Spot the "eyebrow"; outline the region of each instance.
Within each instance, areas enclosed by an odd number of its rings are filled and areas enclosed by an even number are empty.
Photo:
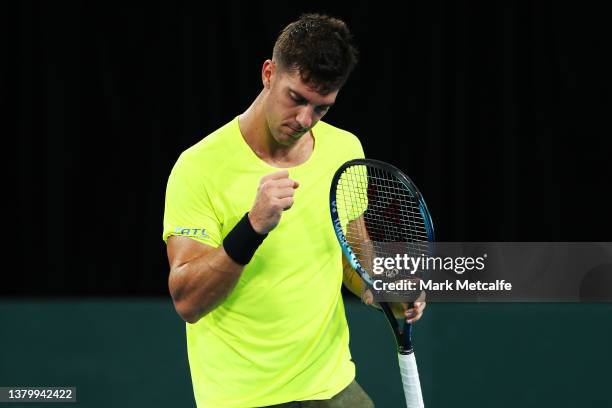
[[[291,88],[289,88],[289,91],[293,93],[300,99],[304,101],[310,102],[307,98],[302,95],[297,91]],[[326,107],[328,108],[334,105],[336,103],[334,102],[330,103],[332,104],[327,104],[319,105],[319,107]]]

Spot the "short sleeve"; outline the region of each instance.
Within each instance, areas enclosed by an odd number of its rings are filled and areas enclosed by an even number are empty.
[[[362,145],[359,140],[355,136],[356,141],[354,149],[355,158],[365,158],[365,154]]]
[[[192,157],[186,157],[184,152],[177,161],[171,172],[167,184],[163,225],[163,240],[167,242],[168,237],[173,235],[180,236],[185,236],[216,248],[221,245],[221,225],[213,207],[209,194],[212,186],[207,184],[202,170],[198,168]]]

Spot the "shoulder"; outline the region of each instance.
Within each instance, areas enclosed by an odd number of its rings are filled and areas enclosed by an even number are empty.
[[[334,156],[342,155],[344,159],[350,159],[364,156],[362,144],[356,135],[348,131],[332,125],[326,122],[320,121],[313,130],[315,135],[315,140],[322,142],[323,149],[332,152]]]
[[[179,167],[203,175],[210,175],[219,171],[235,149],[237,136],[236,134],[239,130],[235,118],[218,129],[206,136],[201,140],[192,146],[183,151],[175,164],[175,168]]]
[[[213,158],[218,154],[227,151],[231,151],[235,142],[235,138],[236,134],[239,130],[235,118],[218,129],[211,133],[195,144],[184,151],[180,156],[183,157],[187,160],[196,160],[199,158]]]
[[[323,121],[319,121],[315,127],[314,131],[323,136],[331,136],[340,142],[352,144],[362,145],[356,135],[348,131],[332,125],[328,123]]]

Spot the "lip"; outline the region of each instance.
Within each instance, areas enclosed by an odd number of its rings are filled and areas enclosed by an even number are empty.
[[[303,133],[303,130],[299,130],[292,127],[288,125],[285,125],[295,133]]]
[[[288,125],[284,125],[288,130],[289,128],[288,136],[295,140],[297,140],[306,132],[303,130],[297,130],[294,128]]]

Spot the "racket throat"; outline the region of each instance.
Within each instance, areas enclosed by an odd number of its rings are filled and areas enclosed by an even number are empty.
[[[392,311],[390,305],[382,301],[380,304],[382,311],[383,311],[392,327],[392,330],[396,339],[398,349],[398,353],[404,355],[408,355],[413,353],[413,348],[411,339],[412,337],[412,325],[405,322],[403,329],[400,326]]]
[[[408,355],[413,354],[414,351],[412,347],[411,347],[408,349],[404,349],[404,347],[403,346],[399,346],[398,349],[398,353],[402,355]]]

